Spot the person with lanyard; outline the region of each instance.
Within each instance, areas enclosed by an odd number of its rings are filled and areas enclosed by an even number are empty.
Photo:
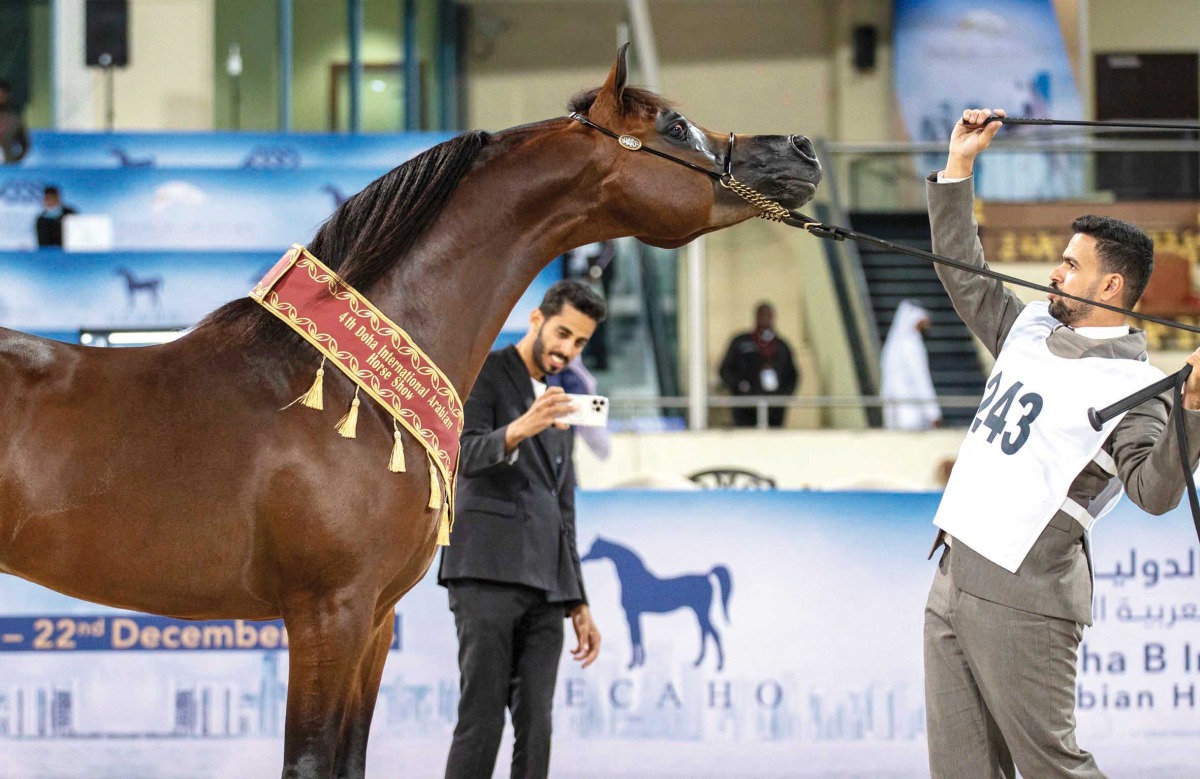
[[[39,248],[44,247],[61,247],[63,243],[63,226],[64,218],[77,213],[76,209],[63,203],[59,189],[53,186],[48,186],[44,188],[43,202],[44,208],[35,221],[35,232]]]
[[[735,336],[730,343],[719,369],[721,380],[733,396],[792,395],[798,386],[799,376],[789,345],[775,331],[775,310],[771,304],[762,301],[755,309],[755,330]],[[737,407],[732,409],[734,424],[739,427],[754,427],[757,422],[757,409],[753,407]],[[769,427],[782,427],[787,409],[783,406],[772,406],[767,409]]]
[[[935,518],[938,532],[930,557],[943,548],[925,609],[924,654],[929,760],[933,779],[980,779],[1015,776],[1014,767],[1025,777],[1103,777],[1092,755],[1078,746],[1075,735],[1076,658],[1084,627],[1092,623],[1090,528],[1125,492],[1142,509],[1157,516],[1178,505],[1185,488],[1168,395],[1159,396],[1094,430],[1086,417],[1089,407],[1101,408],[1162,377],[1147,361],[1145,332],[1128,327],[1122,314],[1056,295],[1025,305],[999,281],[940,265],[936,270],[960,317],[997,359],[975,419],[970,425]],[[1054,290],[1126,309],[1135,306],[1153,269],[1153,241],[1134,225],[1107,217],[1081,216],[1071,225],[1074,232],[1049,280]],[[970,108],[952,132],[946,169],[929,177],[927,188],[934,252],[986,268],[974,214],[973,171],[975,158],[988,147],[1003,122],[984,123],[993,111]],[[1200,440],[1200,370],[1187,382],[1182,408],[1190,441]],[[1200,350],[1186,358],[1189,365],[1200,368]]]

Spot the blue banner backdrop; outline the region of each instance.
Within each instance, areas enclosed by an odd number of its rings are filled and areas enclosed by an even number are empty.
[[[81,329],[179,328],[192,326],[216,307],[246,294],[278,260],[288,246],[271,252],[167,252],[67,253],[49,249],[36,252],[0,252],[0,326],[76,343]],[[505,344],[519,338],[528,328],[528,313],[539,304],[549,286],[563,277],[561,257],[544,269],[523,295],[503,327],[498,343]]]
[[[923,607],[934,565],[926,560],[938,495],[859,493],[663,493],[632,491],[581,493],[578,537],[593,610],[605,640],[597,664],[582,671],[564,654],[555,701],[554,777],[862,777],[927,777],[921,649]],[[279,767],[287,661],[273,623],[187,623],[132,615],[72,600],[13,578],[0,579],[0,668],[0,775],[10,778],[253,777],[270,775]],[[1125,502],[1096,532],[1097,625],[1085,632],[1077,694],[1080,741],[1111,777],[1193,777],[1200,744],[1200,557],[1185,509],[1152,519]],[[453,620],[431,574],[398,605],[400,624],[377,707],[370,751],[372,776],[441,777],[459,697]],[[651,571],[653,586],[624,589],[639,569]],[[495,776],[508,776],[508,737]],[[708,584],[680,588],[672,582],[683,575]],[[641,650],[635,654],[630,624],[640,624]]]
[[[354,168],[386,170],[401,164],[427,148],[453,137],[452,133],[365,134],[224,132],[187,133],[144,132],[98,133],[35,131],[31,133],[31,150],[18,166],[25,168],[218,168],[241,169]]]
[[[893,59],[896,95],[910,140],[948,143],[950,132],[966,107],[1005,108],[1012,117],[1082,119],[1083,108],[1052,0],[895,0]],[[979,196],[1004,200],[1062,199],[1084,192],[1083,156],[1036,152],[1002,153],[994,151],[981,157],[976,169],[976,189]],[[920,175],[945,166],[945,153],[922,155]],[[1001,131],[1003,139],[1039,132],[1036,127],[1008,127]]]
[[[113,223],[113,250],[135,250],[210,250],[215,251],[284,250],[294,242],[305,242],[340,204],[386,171],[357,168],[278,170],[134,169],[130,170],[62,169],[51,171],[28,171],[0,167],[0,250],[28,250],[36,247],[34,224],[42,208],[43,186],[59,186],[63,201],[83,214],[108,215]]]

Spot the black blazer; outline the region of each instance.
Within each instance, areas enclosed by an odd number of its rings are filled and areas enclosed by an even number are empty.
[[[572,605],[586,601],[575,529],[575,478],[572,456],[573,432],[552,427],[518,445],[515,460],[504,452],[506,426],[527,411],[535,399],[529,372],[514,346],[490,353],[466,402],[457,487],[455,523],[450,545],[443,550],[438,576],[439,584],[458,579],[476,579],[524,585],[546,591],[548,600]]]

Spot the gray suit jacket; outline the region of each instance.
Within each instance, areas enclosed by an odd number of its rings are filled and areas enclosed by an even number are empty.
[[[956,586],[974,596],[1026,611],[1090,625],[1092,585],[1090,548],[1084,528],[1069,515],[1060,511],[1054,516],[1015,575],[988,560],[954,538],[951,571]],[[1102,446],[1114,459],[1128,497],[1142,509],[1157,516],[1177,506],[1186,488],[1178,455],[1174,425],[1167,425],[1173,399],[1165,394],[1130,411]],[[1024,304],[999,281],[939,265],[936,270],[960,317],[993,355],[997,355]],[[973,180],[938,184],[934,173],[926,182],[934,252],[981,267],[986,267],[974,214]],[[1145,333],[1135,329],[1128,335],[1108,340],[1091,340],[1062,325],[1049,336],[1046,344],[1055,355],[1068,358],[1091,357],[1135,359],[1146,353]],[[1094,462],[1082,471],[1070,487],[1068,496],[1084,506],[1106,486],[1109,476]],[[1200,449],[1200,412],[1184,410],[1195,470]],[[943,542],[943,534],[939,532],[933,551]]]

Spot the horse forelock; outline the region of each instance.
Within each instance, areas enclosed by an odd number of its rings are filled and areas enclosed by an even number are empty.
[[[671,110],[675,107],[671,102],[650,91],[633,87],[626,87],[622,93],[622,108],[625,113],[634,115],[644,119],[653,119],[659,112]],[[568,103],[568,110],[586,115],[594,103],[602,88],[598,87],[580,92],[573,96]]]

